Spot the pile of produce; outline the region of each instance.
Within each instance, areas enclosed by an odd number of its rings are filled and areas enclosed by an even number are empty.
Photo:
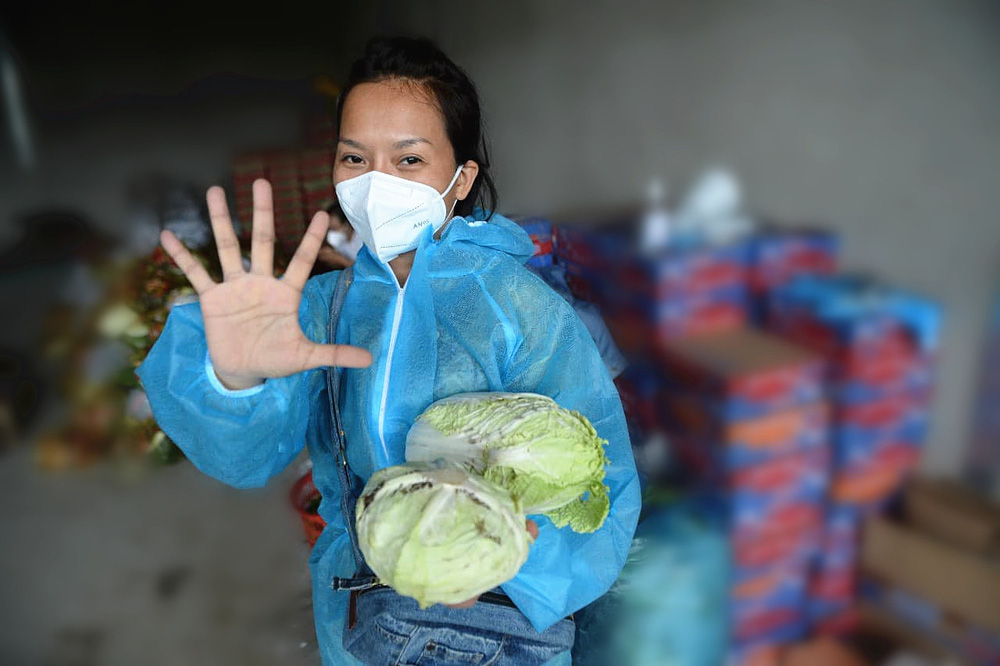
[[[366,561],[380,579],[401,594],[414,598],[424,607],[434,603],[461,603],[512,578],[527,559],[531,538],[525,527],[525,516],[511,496],[501,488],[458,467],[447,465],[410,463],[380,470],[372,476],[357,504],[357,527],[360,546]]]
[[[525,515],[541,514],[550,518],[555,526],[585,533],[599,530],[609,512],[608,488],[604,485],[606,443],[582,414],[564,409],[548,397],[531,394],[495,393],[468,393],[435,402],[418,418],[407,437],[406,464],[380,470],[371,477],[357,504],[357,527],[361,549],[374,574],[401,594],[415,598],[423,606],[438,603],[460,603],[513,578],[526,559],[531,540],[525,526]]]
[[[569,526],[576,532],[592,532],[599,528],[609,512],[609,499],[604,485],[605,445],[587,419],[577,412],[564,409],[549,397],[533,394],[493,393],[467,393],[435,402],[416,422],[407,437],[406,460],[411,461],[431,461],[442,459],[459,465],[494,482],[509,491],[528,514],[545,514],[559,527]]]
[[[81,308],[79,303],[68,303],[55,307],[50,314],[44,350],[45,359],[60,370],[59,392],[65,407],[65,419],[36,439],[36,453],[39,464],[48,469],[83,466],[109,457],[124,458],[149,457],[153,462],[168,463],[182,459],[182,453],[156,425],[143,391],[134,373],[162,331],[171,307],[196,298],[185,277],[159,246],[147,257],[80,268],[80,274],[93,283],[94,291],[99,294],[97,302]],[[194,254],[212,273],[218,274],[218,268],[208,258],[214,255],[208,250]]]

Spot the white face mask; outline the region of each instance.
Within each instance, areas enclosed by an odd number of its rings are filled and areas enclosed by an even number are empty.
[[[452,189],[462,169],[460,165],[446,190],[441,194],[428,185],[376,171],[371,171],[336,185],[337,198],[343,211],[355,232],[379,260],[386,263],[406,252],[416,249],[424,229],[430,225],[436,233],[448,220],[451,212],[446,210],[443,197]]]

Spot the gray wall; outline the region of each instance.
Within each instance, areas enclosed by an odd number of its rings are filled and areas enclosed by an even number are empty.
[[[13,223],[18,216],[32,210],[56,208],[79,211],[108,233],[124,234],[130,217],[124,188],[131,179],[150,173],[166,174],[201,185],[223,184],[220,179],[228,173],[233,153],[250,148],[293,145],[300,141],[301,107],[287,100],[247,97],[212,101],[211,105],[165,108],[114,108],[92,111],[78,117],[64,117],[48,120],[35,131],[39,164],[31,174],[22,173],[10,155],[0,161],[0,241],[12,242],[21,231]]]
[[[473,75],[484,97],[504,210],[548,212],[634,201],[652,173],[665,176],[679,191],[705,164],[730,164],[743,176],[752,209],[789,221],[817,221],[843,232],[846,266],[877,271],[892,281],[927,293],[946,304],[947,318],[933,436],[925,463],[932,470],[957,471],[964,451],[979,354],[990,296],[1000,281],[1000,224],[995,205],[1000,187],[1000,4],[990,0],[800,1],[584,2],[511,0],[501,3],[389,0],[331,28],[331,36],[357,45],[376,27],[430,34]],[[142,170],[158,170],[207,184],[224,175],[232,151],[250,144],[292,142],[298,134],[299,108],[285,100],[245,99],[201,108],[143,113],[92,112],[81,118],[61,118],[39,140],[40,169],[30,178],[19,175],[7,155],[0,155],[0,240],[12,239],[11,215],[40,206],[73,205],[104,226],[119,226],[127,219],[122,188],[128,176]],[[281,70],[298,77],[315,66],[291,55]],[[319,69],[342,73],[346,63],[332,60]],[[279,75],[258,65],[246,74]]]
[[[939,299],[948,308],[933,433],[924,465],[934,471],[957,471],[964,452],[979,352],[991,293],[1000,282],[1000,73],[1000,3],[965,0],[916,0],[901,2],[789,0],[634,3],[523,2],[395,4],[395,27],[428,33],[472,73],[485,99],[504,209],[539,210],[617,203],[636,197],[651,174],[662,174],[680,189],[706,163],[730,164],[743,176],[752,208],[791,221],[818,221],[842,232],[847,267],[870,270]]]

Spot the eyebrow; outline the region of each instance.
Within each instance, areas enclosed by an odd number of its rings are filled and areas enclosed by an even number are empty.
[[[397,142],[392,146],[396,149],[403,149],[417,144],[424,143],[430,145],[434,145],[429,140],[421,137],[411,137],[413,138],[404,139]],[[360,150],[366,149],[365,145],[353,140],[346,138],[340,138],[338,142]]]
[[[420,137],[414,137],[399,141],[394,144],[394,148],[400,149],[412,146],[421,143],[425,143],[429,145],[433,145],[430,141],[424,138]]]
[[[338,142],[346,145],[360,150],[365,149],[365,146],[362,144],[353,140],[345,138],[340,138]]]

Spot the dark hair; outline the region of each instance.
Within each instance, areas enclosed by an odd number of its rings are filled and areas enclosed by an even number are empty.
[[[427,38],[393,37],[376,37],[369,41],[362,56],[352,65],[346,84],[337,102],[335,128],[339,132],[344,103],[351,90],[358,84],[397,78],[413,81],[426,87],[433,95],[443,116],[447,135],[452,145],[457,165],[473,159],[479,166],[479,172],[467,197],[456,204],[455,215],[469,215],[478,204],[490,217],[497,206],[497,191],[490,172],[489,150],[483,131],[479,97],[474,85],[466,73]]]
[[[340,221],[345,221],[346,219],[338,199],[334,199],[325,207],[325,211],[332,217],[336,217]]]

